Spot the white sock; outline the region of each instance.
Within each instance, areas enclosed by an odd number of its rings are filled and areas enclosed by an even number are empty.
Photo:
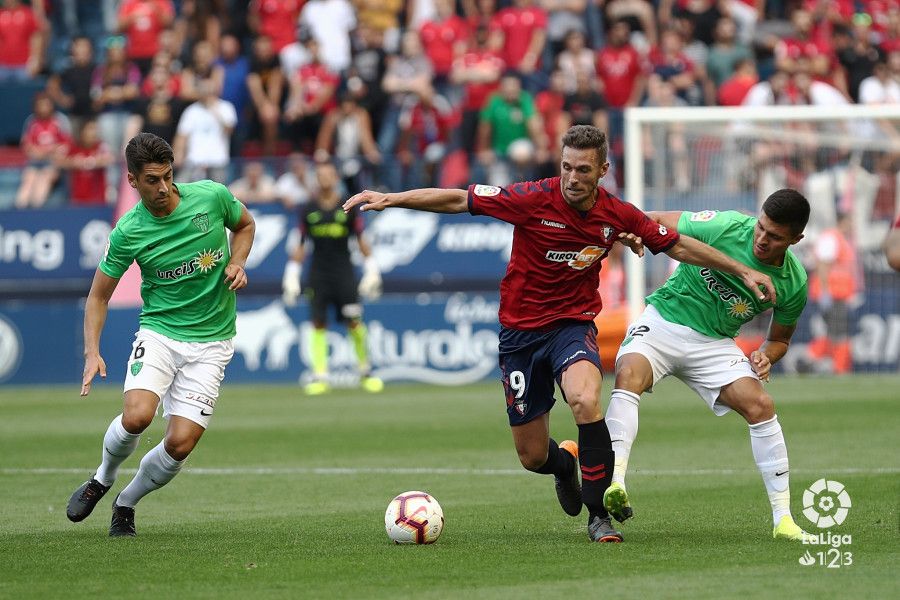
[[[167,454],[164,448],[164,442],[160,442],[143,457],[138,471],[132,481],[122,490],[115,503],[119,506],[134,507],[139,500],[149,493],[164,486],[177,475],[185,461],[177,461]]]
[[[112,420],[105,434],[103,442],[102,461],[96,472],[94,478],[104,486],[111,486],[115,481],[119,467],[123,461],[129,457],[137,447],[139,443],[140,433],[134,434],[127,431],[122,424],[122,414]]]
[[[624,486],[624,482],[631,448],[638,430],[638,412],[640,396],[632,392],[621,389],[613,389],[605,418],[612,442],[612,447],[615,454],[615,465],[612,479],[612,483],[618,483]]]
[[[754,458],[762,476],[766,488],[773,513],[773,522],[777,526],[783,516],[790,516],[789,466],[787,452],[782,430],[776,415],[772,419],[759,423],[749,425],[751,446]]]

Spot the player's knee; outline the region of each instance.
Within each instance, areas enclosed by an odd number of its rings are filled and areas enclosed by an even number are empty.
[[[643,393],[649,387],[652,382],[652,372],[648,373],[648,369],[632,360],[626,358],[619,361],[616,366],[615,385],[616,389],[623,389],[637,393]]]
[[[543,448],[543,451],[535,451],[535,449],[525,448],[517,448],[518,457],[523,468],[530,471],[536,471],[547,462],[546,448]]]
[[[196,445],[196,440],[188,436],[167,436],[164,442],[164,446],[166,453],[175,460],[181,461],[186,459]]]
[[[599,399],[600,389],[592,386],[587,386],[573,392],[567,392],[566,399],[570,407],[577,422],[593,422],[600,418],[600,403]]]
[[[134,409],[136,410],[126,410],[122,416],[122,427],[128,432],[134,434],[143,432],[152,422],[155,412],[145,411],[147,410]]]
[[[744,408],[744,416],[748,423],[753,424],[769,420],[774,417],[774,400],[769,394],[763,391],[757,394]]]

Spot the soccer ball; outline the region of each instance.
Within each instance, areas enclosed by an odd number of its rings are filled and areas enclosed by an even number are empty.
[[[441,534],[444,523],[443,511],[435,498],[423,491],[407,491],[397,496],[389,503],[385,515],[385,528],[390,539],[397,544],[429,544],[435,542]]]

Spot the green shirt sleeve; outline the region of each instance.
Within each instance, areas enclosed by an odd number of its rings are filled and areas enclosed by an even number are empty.
[[[781,302],[774,308],[773,315],[774,321],[782,325],[789,326],[796,324],[799,319],[807,301],[808,295],[807,285],[805,282],[796,293],[785,302]]]
[[[111,231],[106,250],[98,268],[105,274],[110,277],[118,279],[123,275],[134,261],[135,257],[132,250],[128,245],[126,237],[118,226]]]
[[[235,226],[239,221],[242,211],[242,203],[236,199],[227,187],[221,184],[216,184],[216,196],[223,208],[224,222],[229,229]]]
[[[536,115],[536,110],[534,102],[532,95],[526,92],[522,92],[522,100],[521,104],[524,118],[526,121]]]
[[[711,245],[732,228],[739,225],[744,219],[750,218],[735,211],[719,211],[706,210],[697,212],[684,211],[678,221],[678,232],[684,234]]]

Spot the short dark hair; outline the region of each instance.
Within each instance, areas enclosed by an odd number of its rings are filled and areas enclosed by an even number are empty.
[[[601,164],[605,162],[608,154],[608,142],[605,132],[596,127],[589,125],[576,125],[569,128],[562,139],[562,146],[577,149],[596,149],[600,157]]]
[[[136,176],[140,175],[145,165],[154,163],[159,164],[171,164],[174,160],[174,153],[168,142],[152,133],[142,132],[131,139],[126,146],[125,154],[128,171]]]
[[[810,206],[808,201],[801,193],[794,189],[784,188],[772,193],[763,203],[762,210],[770,219],[776,223],[789,226],[792,232],[796,235],[802,233],[808,222],[810,211]]]

